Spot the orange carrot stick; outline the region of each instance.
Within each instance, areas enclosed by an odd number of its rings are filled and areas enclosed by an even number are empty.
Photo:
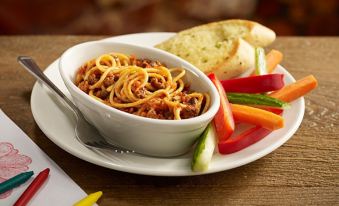
[[[231,104],[231,107],[234,119],[238,121],[258,125],[270,130],[275,130],[283,127],[284,125],[284,120],[281,116],[268,111],[248,106],[236,104]]]
[[[309,75],[293,83],[283,87],[283,88],[277,91],[271,93],[269,96],[279,99],[286,102],[290,102],[298,98],[303,96],[312,90],[317,87],[318,84],[317,81],[313,75]]]
[[[278,64],[282,61],[283,57],[283,55],[280,51],[272,49],[268,54],[267,53],[265,60],[266,58],[266,69],[268,74],[272,73]],[[255,75],[255,71],[250,75],[253,76]]]
[[[273,71],[276,67],[282,60],[283,59],[283,55],[280,51],[276,50],[271,50],[266,56],[266,63],[267,73],[272,73]]]

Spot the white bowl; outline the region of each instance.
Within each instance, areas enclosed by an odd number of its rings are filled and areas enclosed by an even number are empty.
[[[59,68],[61,76],[75,103],[88,121],[98,129],[108,142],[130,149],[142,154],[166,157],[179,155],[188,151],[192,146],[216,113],[220,104],[219,96],[217,91],[213,84],[205,74],[189,63],[171,54],[158,49],[113,42],[103,42],[95,41],[79,44],[70,48],[64,52],[59,61]],[[118,110],[102,103],[89,96],[78,88],[74,83],[75,76],[78,69],[82,65],[87,61],[95,58],[104,53],[117,52],[128,54],[134,54],[138,58],[145,58],[159,61],[166,64],[169,67],[180,67],[186,69],[186,82],[191,83],[191,89],[195,91],[209,93],[211,100],[211,105],[207,112],[199,116],[193,118],[181,120],[161,120],[142,117]]]

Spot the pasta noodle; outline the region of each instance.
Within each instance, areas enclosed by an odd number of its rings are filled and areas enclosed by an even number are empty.
[[[138,59],[132,55],[128,56],[120,53],[112,53],[102,55],[95,59],[89,61],[80,67],[76,75],[75,84],[83,91],[95,99],[101,102],[120,110],[144,117],[160,119],[185,119],[194,117],[206,112],[210,104],[210,98],[207,93],[191,92],[188,85],[184,83],[183,78],[185,75],[185,70],[181,68],[168,68],[160,62],[146,59]]]

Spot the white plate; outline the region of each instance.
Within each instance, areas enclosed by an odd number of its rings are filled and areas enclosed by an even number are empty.
[[[296,131],[302,120],[304,112],[304,99],[302,98],[293,102],[290,109],[286,110],[283,115],[285,122],[285,128],[273,132],[268,136],[256,143],[238,152],[227,155],[214,155],[208,171],[201,173],[192,172],[190,168],[191,158],[192,153],[186,155],[173,158],[157,158],[142,156],[138,156],[131,154],[119,154],[112,152],[99,152],[91,150],[85,147],[76,140],[74,132],[75,121],[70,111],[62,105],[54,95],[45,87],[38,83],[36,83],[33,88],[31,98],[31,108],[35,121],[48,138],[60,147],[71,154],[91,163],[116,170],[133,173],[149,175],[164,176],[186,176],[212,173],[227,170],[247,164],[260,158],[268,154],[276,149],[288,140]],[[141,33],[114,37],[102,41],[117,41],[127,43],[131,43],[150,47],[171,37],[175,33]],[[45,74],[69,97],[71,97],[65,86],[59,74],[57,59],[45,70]],[[275,72],[285,74],[285,82],[290,83],[295,81],[293,77],[282,67],[279,65]]]

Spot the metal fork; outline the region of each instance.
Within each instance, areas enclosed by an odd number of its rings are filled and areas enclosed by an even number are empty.
[[[72,101],[67,98],[64,93],[59,90],[42,71],[36,63],[31,57],[25,56],[19,56],[17,59],[20,64],[35,77],[50,88],[54,92],[65,102],[68,107],[72,110],[76,117],[76,122],[75,133],[77,140],[85,146],[92,149],[99,149],[112,150],[118,153],[134,153],[134,151],[123,148],[119,146],[113,145],[107,142],[101,135],[96,128],[89,123],[87,121],[84,117],[80,110],[74,105]]]

